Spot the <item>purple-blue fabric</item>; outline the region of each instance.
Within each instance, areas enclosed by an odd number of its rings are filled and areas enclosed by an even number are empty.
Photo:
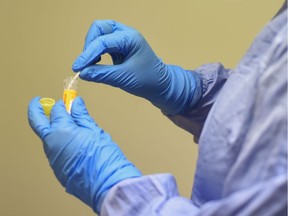
[[[190,73],[200,74],[202,82],[203,95],[189,115],[167,116],[176,124],[193,134],[199,145],[199,155],[191,199],[184,198],[179,195],[174,177],[169,174],[158,174],[125,180],[119,183],[109,191],[102,205],[101,215],[123,215],[128,216],[147,215],[151,216],[156,215],[174,216],[183,215],[222,215],[251,215],[255,216],[286,215],[287,211],[287,15],[286,10],[270,22],[254,41],[251,47],[235,69],[231,70],[226,69],[220,64],[206,64]]]

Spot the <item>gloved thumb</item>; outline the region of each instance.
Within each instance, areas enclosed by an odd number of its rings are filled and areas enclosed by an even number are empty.
[[[95,122],[89,114],[87,110],[84,102],[82,98],[81,97],[77,97],[73,102],[72,104],[71,111],[71,115],[77,125],[79,126],[88,128],[93,129],[97,126]]]
[[[29,104],[28,111],[28,117],[29,123],[34,132],[42,139],[47,135],[47,132],[50,127],[50,122],[48,118],[46,117],[42,107],[41,106],[40,102],[39,104],[40,97],[34,97]]]
[[[123,67],[120,66],[122,65],[94,65],[86,68],[80,73],[80,78],[84,80],[89,81],[97,82],[107,84],[116,87],[123,87],[127,81],[128,80],[132,80],[131,74],[123,71]]]

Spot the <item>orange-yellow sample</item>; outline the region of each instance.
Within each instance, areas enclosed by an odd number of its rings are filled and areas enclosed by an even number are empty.
[[[76,90],[70,89],[64,89],[63,98],[64,103],[66,107],[66,110],[70,113],[71,108],[73,100],[76,98],[77,94]]]
[[[64,87],[63,100],[66,107],[67,112],[71,113],[70,112],[72,105],[73,101],[76,97],[77,95],[77,91],[76,93],[78,83],[77,79],[80,73],[79,72],[73,77],[67,77],[64,81]]]

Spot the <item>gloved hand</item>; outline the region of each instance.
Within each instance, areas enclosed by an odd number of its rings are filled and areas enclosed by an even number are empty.
[[[81,71],[80,76],[83,80],[105,83],[122,89],[130,93],[147,99],[167,114],[179,114],[191,109],[201,96],[202,92],[201,82],[199,76],[194,72],[185,70],[177,66],[164,64],[155,54],[142,35],[134,29],[113,21],[109,20],[107,21],[97,21],[93,23],[88,32],[86,38],[83,52],[75,61],[72,67],[74,71]],[[104,65],[94,64],[100,61],[101,54],[110,53],[114,65]]]
[[[72,104],[71,115],[68,114],[62,101],[57,102],[52,109],[51,114],[51,121],[46,117],[42,108],[39,102],[39,97],[36,97],[30,102],[28,110],[28,116],[30,125],[36,134],[40,137],[43,142],[45,152],[52,168],[56,176],[62,185],[66,187],[66,191],[74,195],[93,208],[95,212],[99,213],[103,200],[110,188],[119,182],[125,179],[142,176],[135,166],[127,160],[117,145],[112,140],[110,136],[97,125],[89,115],[81,98],[76,98]]]

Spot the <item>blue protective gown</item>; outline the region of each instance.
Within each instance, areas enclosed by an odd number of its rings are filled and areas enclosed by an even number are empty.
[[[194,71],[202,76],[203,95],[201,99],[190,113],[184,116],[167,116],[175,123],[193,134],[199,144],[199,156],[191,200],[179,196],[174,177],[169,174],[158,174],[125,180],[113,187],[108,193],[101,210],[101,215],[123,215],[128,216],[147,215],[151,216],[156,215],[174,216],[183,215],[250,215],[257,216],[286,215],[287,211],[287,15],[285,11],[271,21],[256,39],[245,56],[234,70],[227,70],[220,64],[207,64]]]

